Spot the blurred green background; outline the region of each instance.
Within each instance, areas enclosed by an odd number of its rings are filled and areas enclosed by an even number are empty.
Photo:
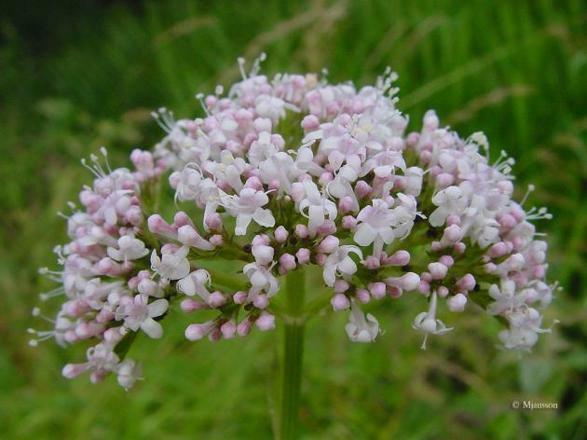
[[[217,83],[228,84],[238,77],[235,58],[243,54],[250,60],[264,50],[269,56],[263,68],[265,73],[318,71],[327,66],[333,81],[353,79],[358,85],[368,84],[389,65],[400,74],[400,108],[412,116],[411,128],[417,129],[424,110],[436,108],[442,121],[466,135],[479,130],[486,131],[496,155],[502,147],[516,157],[517,192],[521,195],[529,182],[538,186],[529,202],[550,207],[556,219],[539,225],[550,241],[550,280],[559,280],[564,288],[546,317],[546,324],[556,317],[562,321],[553,334],[542,338],[532,355],[520,356],[495,349],[498,324],[478,311],[449,317],[456,330],[445,338],[433,338],[426,353],[419,350],[420,338],[409,325],[424,303],[414,296],[380,305],[374,310],[386,332],[371,346],[349,344],[343,329],[346,316],[328,314],[309,323],[303,384],[302,431],[306,439],[535,438],[587,439],[587,320],[585,288],[587,280],[587,5],[580,0],[502,1],[267,1],[9,1],[0,1],[0,374],[0,438],[128,439],[147,438],[265,439],[271,437],[269,389],[275,371],[274,354],[279,331],[221,343],[185,343],[182,330],[190,318],[174,310],[166,323],[166,337],[159,341],[139,339],[130,356],[143,361],[145,380],[127,394],[110,379],[96,387],[83,378],[69,382],[59,376],[62,364],[82,358],[81,348],[63,350],[49,342],[35,349],[28,347],[26,328],[36,324],[29,315],[39,292],[52,286],[35,272],[38,266],[55,265],[51,247],[66,240],[63,221],[55,215],[91,178],[78,161],[105,144],[120,166],[133,147],[151,147],[162,135],[148,113],[163,104],[182,116],[194,116],[201,111],[193,95],[197,91],[211,92]],[[514,398],[558,403],[558,411],[513,411],[510,406]]]

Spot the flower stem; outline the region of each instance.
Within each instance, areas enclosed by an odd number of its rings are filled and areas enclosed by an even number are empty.
[[[304,322],[305,271],[301,268],[287,275],[285,284],[286,306],[285,326],[283,343],[284,347],[282,367],[281,400],[279,424],[279,439],[284,440],[296,439],[298,435],[300,394],[303,354]]]

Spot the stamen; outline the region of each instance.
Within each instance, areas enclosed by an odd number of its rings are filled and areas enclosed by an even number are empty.
[[[242,57],[238,57],[237,60],[238,65],[239,69],[241,75],[243,80],[246,80],[247,78],[244,67],[245,65],[245,59]]]
[[[266,56],[267,57],[265,52],[262,52],[259,56],[259,57],[254,60],[252,67],[250,71],[250,77],[257,76],[259,72],[261,67],[261,63],[266,60]]]
[[[39,296],[41,300],[41,301],[45,301],[51,298],[59,296],[65,294],[64,286],[60,286],[47,292],[40,293]]]
[[[203,93],[199,93],[195,95],[196,98],[199,102],[206,115],[209,116],[210,114],[206,105],[204,101],[204,95]]]
[[[55,320],[52,319],[42,314],[42,313],[39,307],[34,307],[32,310],[32,316],[41,318],[42,319],[50,323],[55,324]]]
[[[530,194],[535,190],[535,186],[533,184],[529,184],[526,192],[520,203],[521,206],[525,205],[524,204],[527,200]]]

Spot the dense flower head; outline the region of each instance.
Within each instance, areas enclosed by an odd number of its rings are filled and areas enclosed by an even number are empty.
[[[380,332],[378,320],[361,309],[364,304],[389,297],[394,300],[405,294],[427,297],[428,307],[413,319],[413,328],[423,334],[423,349],[431,335],[444,335],[452,330],[439,317],[443,309],[458,313],[476,303],[508,325],[499,335],[502,346],[509,349],[530,350],[544,329],[540,309],[550,304],[556,286],[546,283],[546,246],[531,221],[551,217],[544,208],[527,210],[513,199],[512,159],[503,154],[491,164],[488,141],[481,132],[464,139],[441,124],[433,110],[425,114],[420,132],[406,132],[408,120],[396,107],[395,74],[388,70],[374,85],[357,89],[352,83],[332,84],[317,75],[278,74],[272,79],[259,73],[259,60],[248,75],[239,59],[243,78],[224,93],[222,86],[209,96],[198,95],[205,114],[201,118],[176,120],[165,108],[153,114],[167,134],[152,152],[136,150],[130,156],[135,170],[111,169],[105,149],[83,164],[94,173],[94,183],[80,191],[80,206],[71,204],[72,214],[65,215],[70,242],[56,248],[61,271],[41,270],[61,286],[40,296],[44,299],[63,294],[63,302],[50,331],[31,330],[33,344],[53,337],[61,346],[86,340],[91,343],[85,363],[65,365],[63,375],[70,378],[87,371],[93,383],[114,372],[122,386],[128,389],[142,374],[137,362],[124,357],[137,331],[153,339],[164,336],[161,322],[176,299],[184,312],[215,311],[215,318],[190,324],[184,332],[188,340],[221,340],[272,329],[279,324],[279,308],[273,306],[284,276],[309,264],[320,269],[324,284],[330,289],[332,309],[350,315],[345,330],[352,342],[373,342]],[[175,201],[175,214],[170,218],[160,206],[160,185],[171,187]],[[238,275],[226,276],[216,263],[226,261],[238,265]]]

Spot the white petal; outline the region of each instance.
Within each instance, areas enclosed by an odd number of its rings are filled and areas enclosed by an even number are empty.
[[[354,274],[357,270],[357,268],[356,264],[351,258],[347,256],[338,264],[338,270],[342,273],[349,275],[350,275]]]
[[[236,221],[235,234],[239,236],[246,235],[246,232],[249,225],[252,219],[252,216],[247,214],[239,214],[237,217]]]
[[[143,331],[150,337],[154,339],[158,339],[162,337],[163,331],[161,324],[160,324],[151,318],[147,318],[140,326]]]
[[[335,266],[324,266],[323,274],[323,278],[326,284],[331,287],[334,286],[335,282],[335,270],[336,272]]]
[[[366,223],[362,223],[357,229],[354,235],[354,241],[361,246],[367,246],[371,244],[374,240],[376,236],[376,232],[370,225]]]
[[[110,258],[116,261],[122,261],[123,259],[122,255],[120,251],[114,248],[110,247],[107,248],[107,253]]]
[[[154,301],[148,305],[148,313],[150,318],[158,317],[164,314],[167,310],[169,305],[167,300],[165,299],[159,299]]]
[[[429,222],[431,226],[438,227],[443,225],[446,219],[447,215],[446,210],[440,207],[433,211],[429,218]]]
[[[189,296],[193,296],[196,292],[196,290],[195,283],[190,273],[190,275],[183,278],[178,281],[176,285],[178,290],[182,293]]]
[[[190,272],[190,265],[188,260],[184,258],[180,260],[175,268],[170,273],[168,278],[171,280],[177,280],[186,277]]]
[[[275,220],[272,213],[269,209],[257,208],[254,213],[253,218],[255,222],[262,226],[269,227],[273,227],[275,224]]]

